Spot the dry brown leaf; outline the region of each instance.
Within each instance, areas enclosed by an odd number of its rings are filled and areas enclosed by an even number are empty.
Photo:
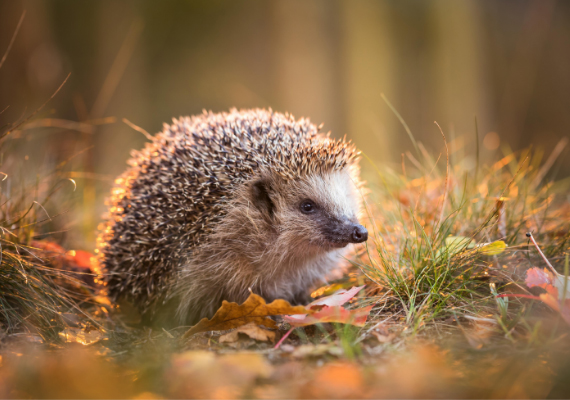
[[[222,305],[211,319],[204,318],[184,334],[183,338],[187,338],[196,333],[206,331],[225,330],[237,328],[251,322],[257,325],[262,325],[271,328],[277,328],[276,323],[268,316],[283,315],[302,314],[313,313],[302,306],[292,306],[286,300],[278,299],[267,305],[263,298],[253,293],[247,299],[242,305],[232,302],[223,301]]]
[[[221,336],[219,339],[219,343],[234,343],[238,341],[240,333],[244,334],[255,340],[260,341],[269,341],[274,342],[276,334],[275,332],[264,329],[252,322],[247,324],[240,327],[233,331]]]
[[[85,345],[89,345],[99,341],[103,338],[103,333],[97,330],[91,330],[87,332],[83,329],[75,328],[68,327],[61,332],[59,332],[59,336],[64,339],[66,343],[79,343]]]

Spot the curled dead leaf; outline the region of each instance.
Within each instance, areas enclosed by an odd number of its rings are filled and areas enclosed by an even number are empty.
[[[83,345],[89,345],[97,342],[103,338],[103,333],[97,330],[86,331],[82,329],[76,328],[67,328],[60,332],[59,331],[59,336],[64,339],[66,343],[79,343]]]

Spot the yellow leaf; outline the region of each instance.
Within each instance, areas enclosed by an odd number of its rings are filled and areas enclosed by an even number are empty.
[[[478,246],[479,250],[486,255],[496,255],[501,253],[504,252],[507,246],[505,242],[503,241],[493,241],[495,242],[484,244]]]
[[[67,328],[62,331],[58,335],[68,343],[79,343],[83,345],[89,345],[94,343],[102,339],[103,335],[100,331],[96,330],[91,330],[88,332],[82,329],[76,328]]]

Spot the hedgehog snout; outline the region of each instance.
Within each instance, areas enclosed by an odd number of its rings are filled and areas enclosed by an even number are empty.
[[[368,232],[365,227],[359,224],[356,224],[353,229],[353,231],[350,237],[352,243],[360,243],[365,242],[368,238]]]
[[[368,238],[368,232],[365,227],[356,222],[345,219],[342,220],[330,219],[325,224],[321,225],[322,232],[327,242],[331,243],[336,247],[343,247],[350,243],[360,243],[365,242]]]

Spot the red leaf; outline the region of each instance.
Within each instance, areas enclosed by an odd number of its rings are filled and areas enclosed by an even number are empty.
[[[310,310],[319,310],[309,315],[303,314],[284,316],[285,321],[296,327],[311,325],[316,323],[335,322],[349,324],[357,326],[363,326],[366,322],[367,318],[373,306],[350,310],[340,307],[353,298],[359,292],[365,287],[363,286],[359,287],[354,287],[349,290],[342,290],[330,296],[326,296],[311,303],[306,308]]]
[[[329,307],[340,306],[344,304],[350,300],[361,290],[365,287],[365,285],[357,287],[354,287],[348,290],[340,290],[334,294],[329,296],[323,297],[312,302],[306,307],[310,309],[316,306],[327,306]]]
[[[39,249],[45,251],[43,252],[50,253],[47,255],[52,256],[63,256],[65,253],[65,249],[56,243],[55,242],[47,241],[32,241],[31,246]]]
[[[318,323],[336,322],[358,326],[364,326],[368,316],[373,306],[366,307],[350,310],[348,310],[340,306],[330,307],[325,306],[324,308],[311,315],[307,315],[303,314],[299,315],[284,316],[285,321],[295,327],[307,326]]]
[[[544,288],[548,285],[553,285],[553,276],[551,272],[545,269],[542,269],[534,267],[536,268],[531,268],[527,270],[525,282],[528,287],[532,287],[537,286]]]
[[[563,304],[558,287],[562,288],[562,294],[564,291],[564,281],[565,277],[561,275],[555,276],[548,269],[531,268],[527,271],[527,275],[525,282],[529,288],[537,286],[546,290],[546,293],[542,293],[538,297],[534,296],[526,296],[532,298],[539,299],[551,308],[559,313],[568,324],[570,324],[570,299],[565,299]],[[521,297],[524,295],[520,295],[517,297]]]
[[[67,254],[69,261],[73,263],[75,267],[87,269],[91,269],[92,265],[91,260],[94,256],[90,253],[85,251],[79,250],[71,250]]]

